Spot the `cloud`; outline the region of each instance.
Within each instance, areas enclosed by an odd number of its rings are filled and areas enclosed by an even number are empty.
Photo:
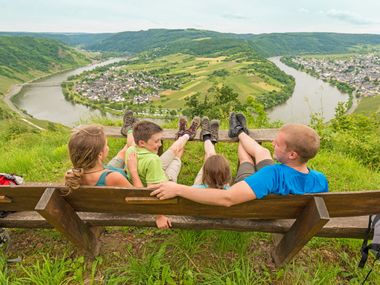
[[[222,16],[222,17],[228,19],[243,20],[250,19],[247,17],[235,14],[225,14],[223,15]]]
[[[337,19],[351,24],[358,25],[365,25],[372,24],[376,23],[373,20],[365,18],[357,14],[349,12],[350,11],[337,10],[333,9],[326,12],[324,13],[328,16],[332,18],[336,18]]]

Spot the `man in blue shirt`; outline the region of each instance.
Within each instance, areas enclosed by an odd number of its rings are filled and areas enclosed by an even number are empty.
[[[235,183],[229,190],[209,189],[202,191],[191,187],[170,182],[162,183],[149,188],[156,189],[150,195],[155,195],[160,199],[167,199],[179,196],[204,204],[229,206],[255,199],[260,199],[269,194],[277,194],[281,195],[325,192],[329,191],[326,177],[322,173],[309,169],[306,165],[308,161],[316,155],[319,149],[320,143],[319,137],[313,129],[307,126],[299,124],[287,124],[281,128],[273,142],[274,150],[274,157],[280,164],[274,164],[269,150],[263,147],[249,136],[249,132],[246,126],[244,115],[232,113],[230,117],[230,124],[229,137],[239,137],[238,155],[240,163]]]

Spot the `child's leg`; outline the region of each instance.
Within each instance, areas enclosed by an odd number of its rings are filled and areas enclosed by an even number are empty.
[[[272,160],[272,158],[269,150],[262,146],[258,143],[251,137],[246,134],[246,133],[243,132],[238,135],[239,140],[239,145],[241,144],[245,151],[247,153],[251,156],[255,158],[256,164],[257,164],[261,161],[268,159]]]
[[[204,146],[205,154],[204,161],[206,161],[210,156],[215,155],[216,155],[215,147],[213,143],[212,143],[210,139],[206,139],[208,140],[204,141]],[[198,185],[202,184],[203,174],[203,164],[197,175],[194,181],[193,185]]]
[[[204,142],[205,157],[204,159],[206,162],[207,158],[208,158],[213,155],[216,155],[215,147],[213,143],[212,143],[210,139],[209,139],[205,141]]]
[[[185,134],[177,139],[170,147],[168,150],[163,153],[160,157],[162,165],[164,171],[166,171],[166,170],[175,158],[179,158],[179,161],[183,154],[185,145],[189,139],[189,135]]]
[[[184,148],[182,148],[175,151],[171,151],[174,153],[174,157],[171,161],[167,168],[165,169],[165,173],[169,180],[170,181],[177,182],[178,177],[181,169],[182,161],[181,163],[181,158],[184,152]]]

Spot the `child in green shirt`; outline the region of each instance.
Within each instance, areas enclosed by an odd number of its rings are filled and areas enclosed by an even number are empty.
[[[128,137],[133,136],[135,144],[126,151],[126,161],[128,160],[128,156],[134,152],[137,154],[138,165],[137,167],[139,176],[144,186],[148,186],[166,181],[171,181],[176,182],[181,168],[181,158],[183,154],[185,146],[188,140],[192,140],[196,136],[196,131],[200,124],[200,118],[195,116],[190,127],[186,130],[186,120],[183,118],[180,119],[179,130],[176,141],[171,145],[169,149],[160,156],[157,155],[158,151],[162,144],[163,133],[163,129],[155,123],[148,121],[141,121],[134,124],[133,129],[133,133],[128,132]],[[162,215],[156,216],[156,223],[158,228],[167,228],[171,227],[170,219]]]

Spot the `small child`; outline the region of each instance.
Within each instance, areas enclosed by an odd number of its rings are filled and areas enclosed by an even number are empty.
[[[227,159],[223,156],[216,153],[214,145],[218,140],[219,122],[216,120],[212,120],[210,124],[208,117],[202,117],[200,139],[204,141],[205,156],[205,160],[204,164],[198,173],[195,179],[193,187],[198,188],[210,188],[227,189],[230,187],[231,177],[231,173],[229,163]]]
[[[75,129],[69,140],[68,147],[70,159],[74,167],[65,174],[65,185],[69,186],[70,190],[77,189],[82,185],[107,186],[112,186],[131,187],[132,185],[128,180],[125,172],[121,168],[124,164],[124,158],[128,145],[118,152],[116,157],[112,159],[108,165],[103,165],[108,155],[109,148],[107,144],[107,139],[101,126],[93,125],[89,125]],[[137,171],[137,160],[135,155],[130,155],[128,161],[128,167],[132,182],[134,187],[143,187]]]
[[[135,146],[130,147],[126,153],[126,161],[128,161],[128,156],[132,153],[136,153],[137,157],[138,171],[139,176],[144,186],[147,186],[166,181],[172,181],[176,182],[181,168],[181,159],[187,141],[192,139],[196,136],[196,131],[200,124],[200,120],[197,116],[193,121],[190,127],[186,130],[186,121],[181,117],[179,128],[178,139],[170,146],[171,147],[160,156],[157,155],[159,149],[162,144],[163,130],[161,127],[154,123],[149,121],[140,121],[134,124],[133,128],[133,132],[127,131],[127,141],[133,135]],[[158,228],[167,228],[171,227],[170,219],[162,215],[156,216],[156,223]],[[129,127],[126,125],[125,129]]]

